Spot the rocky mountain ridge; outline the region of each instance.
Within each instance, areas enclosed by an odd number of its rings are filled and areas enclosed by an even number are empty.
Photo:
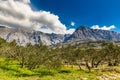
[[[73,41],[77,41],[75,40],[80,41],[85,41],[83,40],[88,41],[120,41],[120,33],[119,33],[112,31],[102,30],[98,29],[94,29],[88,28],[84,26],[80,26],[77,30],[76,28],[76,31],[69,37],[65,39],[65,42]]]
[[[35,44],[42,43],[48,45],[55,45],[55,44],[63,42],[64,39],[64,35],[58,34],[53,34],[55,33],[50,34],[46,34],[39,31],[30,30],[20,29],[10,28],[4,27],[0,27],[0,37],[4,39],[9,42],[14,41],[12,40],[16,40],[16,41],[18,44],[23,46],[24,45],[28,43]]]
[[[6,41],[11,42],[11,41],[16,40],[16,42],[20,45],[24,45],[28,43],[35,44],[42,43],[46,45],[53,45],[65,43],[69,42],[73,41],[71,42],[80,41],[120,41],[120,33],[119,33],[112,31],[101,30],[88,28],[84,26],[81,26],[78,28],[76,30],[73,34],[69,35],[71,34],[64,34],[66,35],[60,34],[53,34],[55,33],[49,34],[38,31],[23,29],[9,28],[2,26],[0,26],[0,37],[6,40]]]

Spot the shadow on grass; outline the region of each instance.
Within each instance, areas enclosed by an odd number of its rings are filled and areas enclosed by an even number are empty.
[[[12,69],[13,68],[5,67],[5,66],[0,66],[0,69],[4,70],[6,72],[8,71],[8,72],[11,72],[10,74],[14,76],[19,77],[21,76],[21,77],[28,77],[31,76],[31,74],[27,74],[27,73],[21,73],[19,70],[16,69]],[[14,72],[16,73],[14,74]],[[13,73],[12,72],[13,72]]]
[[[71,73],[71,71],[69,70],[59,70],[58,73]]]
[[[36,71],[37,74],[34,75],[41,77],[46,76],[54,76],[55,72],[54,72],[47,70],[39,70],[41,71]]]
[[[26,77],[37,76],[41,77],[46,76],[54,76],[55,72],[49,71],[50,70],[45,70],[33,71],[33,73],[26,73],[28,72],[25,73],[20,71],[16,69],[14,69],[4,66],[0,66],[0,69],[4,70],[5,72],[9,71],[7,72],[11,72],[11,76],[12,75],[16,77]],[[14,73],[14,72],[15,72],[16,73]],[[12,72],[13,72],[13,73],[12,73]]]
[[[17,74],[13,76],[20,77],[26,77],[35,76],[33,74],[21,73],[23,74],[19,73],[21,74]]]
[[[54,76],[55,73],[50,71],[44,70],[46,71],[42,70],[40,71],[36,71],[32,74],[23,73],[21,74],[17,74],[14,76],[19,77],[26,77],[37,76],[41,77],[46,76]]]
[[[4,66],[0,66],[1,69],[5,71],[12,71],[18,73],[19,73],[21,72],[15,69],[12,69]]]

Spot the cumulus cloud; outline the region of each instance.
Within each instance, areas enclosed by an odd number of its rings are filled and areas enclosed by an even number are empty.
[[[71,26],[75,26],[75,22],[71,22]]]
[[[30,3],[30,0],[20,0],[25,3]]]
[[[72,34],[75,30],[76,29],[72,28],[68,30],[67,29],[66,34]]]
[[[95,25],[90,28],[95,29],[107,30],[111,30],[116,28],[115,25],[112,25],[108,27],[106,26],[100,27],[99,25]]]
[[[47,33],[52,33],[63,34],[68,33],[69,30],[67,30],[66,26],[60,22],[62,21],[59,20],[59,16],[58,16],[46,11],[36,11],[32,10],[31,6],[30,5],[30,0],[0,0],[0,25],[4,25],[9,27],[20,28],[32,29],[41,31]],[[45,28],[42,27],[47,27]],[[71,28],[70,31],[71,33]]]

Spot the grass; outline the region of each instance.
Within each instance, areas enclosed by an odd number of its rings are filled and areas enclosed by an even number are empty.
[[[93,70],[89,72],[88,70],[79,70],[78,68],[64,67],[59,70],[49,70],[43,67],[42,67],[38,69],[32,70],[32,71],[25,68],[23,69],[19,67],[21,66],[19,66],[17,61],[16,60],[12,60],[6,61],[6,59],[2,58],[0,58],[0,80],[99,80],[98,77],[104,74],[111,76],[114,74],[119,75],[120,77],[120,68],[118,67],[108,67],[105,69]],[[120,80],[119,76],[118,78],[117,76],[118,80]]]

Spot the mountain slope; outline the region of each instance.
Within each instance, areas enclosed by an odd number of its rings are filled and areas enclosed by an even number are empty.
[[[46,34],[39,31],[27,30],[19,29],[11,28],[3,27],[4,26],[0,27],[0,37],[8,41],[9,42],[14,41],[12,40],[16,40],[16,42],[20,45],[24,45],[28,43],[34,44],[41,43],[48,45],[52,45],[63,42],[64,38],[64,35],[56,34]]]
[[[81,26],[77,29],[76,30],[70,37],[69,37],[65,39],[65,42],[74,41],[85,41],[83,40],[88,41],[98,41],[102,40],[107,41],[120,41],[120,33],[116,33],[118,32],[104,30],[92,29],[82,26]]]
[[[9,28],[2,26],[0,26],[0,37],[8,41],[9,42],[14,41],[12,40],[16,40],[16,42],[20,45],[24,45],[28,43],[35,44],[42,43],[46,45],[51,45],[62,44],[63,42],[66,43],[71,42],[71,41],[75,43],[77,41],[102,41],[100,40],[107,41],[120,41],[120,33],[114,32],[115,31],[110,31],[102,30],[92,29],[82,26],[77,29],[76,30],[72,35],[66,34],[67,35],[57,34],[53,34],[55,33],[49,34],[43,33],[39,31],[28,30],[26,29],[27,30],[23,29],[25,30],[21,29]]]

